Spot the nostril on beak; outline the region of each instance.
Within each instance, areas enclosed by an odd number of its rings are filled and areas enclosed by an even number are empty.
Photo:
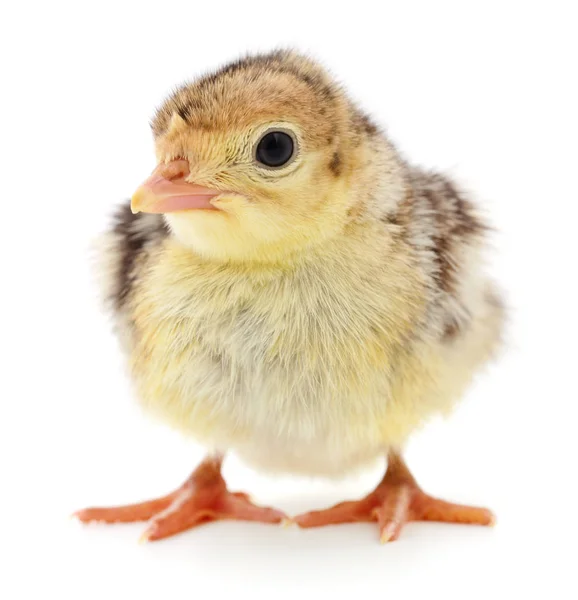
[[[177,159],[161,165],[158,168],[157,174],[170,181],[186,178],[189,174],[189,162],[183,159]]]

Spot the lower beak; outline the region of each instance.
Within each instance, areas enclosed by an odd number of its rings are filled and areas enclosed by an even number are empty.
[[[190,183],[185,180],[189,173],[189,166],[187,160],[176,160],[161,164],[155,169],[147,180],[136,190],[131,199],[131,209],[133,213],[143,212],[154,213],[162,213],[198,209],[218,210],[210,201],[224,192]]]

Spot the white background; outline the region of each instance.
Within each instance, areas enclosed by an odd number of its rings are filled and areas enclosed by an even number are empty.
[[[422,2],[356,2],[352,4],[281,1],[189,2],[95,3],[96,9],[80,3],[5,3],[0,14],[2,75],[0,126],[2,226],[0,236],[1,398],[0,409],[2,598],[201,598],[250,593],[255,598],[313,597],[460,598],[528,596],[576,598],[576,466],[578,297],[576,283],[578,251],[576,18],[570,2]],[[363,524],[304,531],[228,521],[209,525],[157,544],[137,545],[143,525],[81,527],[67,516],[85,505],[129,502],[165,493],[181,483],[202,455],[201,447],[141,415],[131,397],[119,350],[97,303],[87,252],[90,240],[105,227],[112,205],[127,197],[154,166],[148,121],[159,102],[177,83],[250,50],[266,49],[291,44],[325,61],[414,162],[447,171],[476,193],[498,230],[491,269],[507,292],[512,311],[506,353],[477,382],[451,420],[435,422],[414,437],[406,458],[424,489],[448,499],[489,505],[499,519],[494,530],[432,524],[410,524],[396,543],[380,547],[376,526]],[[367,493],[380,477],[379,471],[339,482],[265,478],[248,470],[233,457],[224,468],[230,485],[292,514]]]

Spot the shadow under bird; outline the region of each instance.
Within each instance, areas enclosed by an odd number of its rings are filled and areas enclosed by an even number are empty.
[[[103,285],[139,401],[146,410],[207,446],[208,456],[178,490],[157,499],[128,506],[84,509],[75,514],[82,521],[126,522],[149,521],[143,540],[160,540],[209,520],[234,519],[278,523],[287,518],[280,510],[255,505],[245,493],[229,491],[220,472],[224,453],[234,451],[248,464],[262,471],[336,477],[388,456],[387,473],[367,497],[292,518],[301,528],[358,521],[376,521],[382,542],[397,539],[406,521],[425,520],[490,525],[494,518],[488,509],[452,504],[423,492],[402,460],[402,450],[409,436],[433,415],[447,412],[457,403],[474,375],[499,348],[504,310],[500,295],[482,268],[487,228],[471,201],[446,177],[408,165],[385,136],[319,64],[294,52],[280,51],[241,59],[179,88],[161,105],[152,122],[158,167],[116,215],[114,225],[101,239],[100,254]]]

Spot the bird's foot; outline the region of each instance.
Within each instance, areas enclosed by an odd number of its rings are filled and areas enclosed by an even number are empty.
[[[404,525],[411,521],[432,521],[492,526],[495,520],[493,514],[488,509],[451,503],[430,496],[421,490],[402,460],[396,456],[391,456],[389,462],[387,472],[375,490],[361,500],[344,502],[324,510],[303,513],[293,519],[299,526],[305,528],[344,523],[368,521],[376,521],[379,527],[381,543],[397,540]]]
[[[141,541],[153,541],[168,537],[206,522],[225,519],[253,521],[268,523],[279,523],[288,518],[285,514],[272,508],[258,506],[252,503],[247,494],[229,491],[221,474],[221,458],[210,458],[201,463],[189,478],[180,488],[164,497],[136,504],[116,507],[100,508],[88,508],[77,512],[73,515],[84,523],[95,522],[115,523],[124,522],[149,521],[148,527],[141,537]]]

